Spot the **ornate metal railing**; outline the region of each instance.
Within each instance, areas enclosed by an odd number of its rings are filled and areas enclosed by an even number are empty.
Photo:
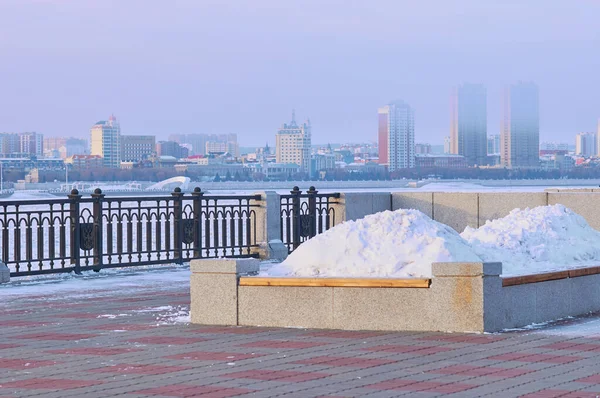
[[[290,194],[280,196],[280,210],[282,219],[281,228],[281,239],[288,248],[290,253],[297,248],[303,242],[327,230],[336,225],[336,216],[334,206],[334,200],[340,197],[340,193],[333,193],[319,194],[315,187],[311,187],[304,195],[298,187],[294,187]]]
[[[221,196],[205,195],[198,187],[188,197],[177,187],[171,196],[120,197],[106,198],[99,188],[88,198],[83,198],[76,189],[65,199],[14,201],[0,201],[0,251],[3,262],[8,265],[12,276],[65,272],[79,272],[92,269],[98,270],[102,268],[170,263],[180,263],[198,258],[231,257],[254,257],[258,245],[256,241],[256,210],[260,205],[261,195],[231,196]]]

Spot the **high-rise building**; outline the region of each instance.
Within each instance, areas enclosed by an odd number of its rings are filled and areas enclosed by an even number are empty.
[[[113,114],[112,114],[108,121],[98,121],[91,129],[91,155],[100,155],[103,159],[103,167],[120,168],[121,158],[121,141],[120,126]]]
[[[429,154],[433,151],[432,150],[431,144],[422,143],[419,143],[415,144],[415,154]]]
[[[492,135],[487,138],[487,154],[490,155],[494,154],[496,155],[500,154],[501,147],[500,146],[501,138],[500,134],[495,134],[497,135]]]
[[[477,84],[464,84],[454,88],[451,97],[451,126],[450,130],[451,146],[451,153],[464,156],[467,162],[470,166],[487,164],[487,96],[485,86]]]
[[[443,153],[446,154],[450,154],[451,152],[451,140],[450,136],[446,136],[445,138],[444,136],[444,144]]]
[[[211,142],[228,143],[228,152],[235,157],[239,157],[239,146],[237,142],[237,134],[172,134],[168,136],[169,141],[173,141],[183,145],[189,146],[191,155],[207,155],[206,146],[207,142]]]
[[[157,156],[171,156],[177,159],[186,158],[189,156],[189,149],[181,145],[174,141],[159,141],[156,145],[156,150]]]
[[[540,163],[539,158],[539,100],[538,87],[533,83],[520,82],[507,88],[505,92],[504,103],[504,113],[501,134],[501,161],[503,166],[510,168],[538,168]]]
[[[292,114],[292,120],[290,124],[283,124],[276,134],[276,159],[277,163],[281,163],[288,164],[292,163],[300,166],[300,171],[305,173],[310,176],[312,174],[311,163],[311,125],[309,120],[302,124],[298,125],[295,119],[295,111]]]
[[[28,132],[19,134],[20,150],[21,153],[26,154],[39,156],[43,156],[44,149],[43,142],[43,135],[35,132]]]
[[[48,137],[43,139],[44,145],[44,152],[51,151],[57,151],[62,159],[65,159],[74,155],[85,155],[89,153],[89,147],[86,139],[59,137]]]
[[[600,157],[600,118],[598,121],[596,139],[596,143],[597,147],[596,152],[596,156]]]
[[[415,166],[414,118],[414,111],[408,104],[403,101],[394,101],[378,110],[379,134],[379,163],[388,167],[388,171],[392,172],[399,169],[412,168]]]
[[[19,134],[13,133],[2,133],[0,136],[0,154],[5,155],[15,154],[20,153],[21,149],[20,142],[20,138]]]
[[[596,150],[597,146],[596,139],[596,133],[590,132],[584,132],[576,135],[576,145],[575,154],[580,156],[587,157],[591,157],[596,155]]]
[[[154,135],[121,135],[121,161],[138,162],[151,156],[156,152],[156,139]]]

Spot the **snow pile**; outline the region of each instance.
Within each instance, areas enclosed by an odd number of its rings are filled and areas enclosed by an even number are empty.
[[[431,264],[435,262],[468,261],[482,261],[461,237],[458,233],[448,226],[432,220],[420,211],[403,209],[392,212],[388,211],[369,215],[362,219],[343,223],[313,238],[299,246],[283,263],[275,265],[260,274],[264,276],[331,277],[392,277],[396,278],[417,277],[431,277]]]
[[[587,265],[597,265],[600,261],[600,232],[595,230],[579,215],[561,204],[550,206],[542,206],[531,209],[515,209],[506,217],[487,222],[478,229],[466,228],[461,235],[471,246],[476,254],[484,261],[501,261],[503,265],[503,275],[532,274]]]

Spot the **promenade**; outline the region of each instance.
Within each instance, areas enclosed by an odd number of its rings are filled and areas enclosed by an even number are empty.
[[[189,397],[224,397],[243,396],[266,397],[389,397],[404,396],[425,397],[446,396],[469,397],[489,396],[510,397],[595,397],[600,395],[600,317],[572,319],[536,329],[489,335],[428,333],[400,333],[290,329],[220,327],[191,325],[186,321],[189,308],[189,271],[183,267],[162,271],[137,271],[103,274],[88,278],[60,276],[61,280],[14,282],[0,287],[0,397]]]

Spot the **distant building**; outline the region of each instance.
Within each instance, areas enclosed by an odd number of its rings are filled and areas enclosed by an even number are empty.
[[[575,154],[581,156],[585,157],[589,157],[596,156],[596,150],[597,146],[596,137],[596,133],[588,132],[586,133],[580,133],[576,135],[576,145]]]
[[[432,148],[431,144],[418,143],[416,144],[415,145],[415,154],[429,154],[432,152]]]
[[[213,153],[228,153],[234,157],[237,157],[239,152],[239,147],[237,146],[237,142],[230,141],[226,142],[222,141],[209,141],[204,145],[206,145],[205,152],[207,155]]]
[[[156,139],[154,135],[121,135],[121,161],[128,162],[137,162],[150,157],[156,152]]]
[[[295,119],[295,111],[292,114],[292,120],[290,124],[284,124],[278,131],[276,135],[276,159],[277,163],[288,163],[300,165],[300,170],[308,175],[312,175],[311,162],[311,125],[309,120],[302,124],[298,125]]]
[[[176,159],[188,158],[189,154],[188,149],[173,141],[159,141],[156,145],[156,152],[157,156],[168,156],[173,157]]]
[[[42,157],[44,152],[43,141],[43,135],[35,132],[28,132],[24,133],[19,133],[20,153],[38,156]]]
[[[168,137],[170,141],[174,141],[182,145],[189,145],[189,151],[190,155],[206,155],[206,145],[209,141],[213,142],[228,143],[228,151],[235,157],[239,157],[239,146],[237,140],[237,134],[173,134]]]
[[[596,139],[597,148],[596,151],[596,156],[600,157],[600,118],[598,121]]]
[[[3,155],[8,155],[18,153],[20,153],[20,139],[18,134],[12,133],[2,133],[0,136],[0,153]]]
[[[104,165],[103,158],[98,155],[74,155],[64,160],[64,164],[70,164],[73,169],[81,170],[82,169],[91,169],[102,168]]]
[[[113,114],[112,114],[108,121],[101,121],[95,124],[91,129],[91,147],[90,154],[102,157],[103,159],[103,166],[111,168],[120,168],[121,158],[121,133],[120,126]]]
[[[335,154],[331,153],[325,153],[321,154],[316,154],[312,155],[312,164],[311,168],[312,168],[314,174],[318,174],[318,172],[331,170],[335,168],[336,159]]]
[[[540,166],[539,153],[539,97],[537,85],[530,83],[524,83],[520,82],[507,88],[505,92],[503,124],[501,134],[501,159],[504,166],[510,168],[536,168]]]
[[[464,156],[469,165],[484,165],[487,161],[487,96],[485,86],[477,84],[464,84],[455,88],[451,96],[451,126],[450,130],[451,148],[450,153]]]
[[[567,143],[555,142],[542,142],[540,145],[540,150],[545,151],[568,151],[569,149],[569,144]]]
[[[388,171],[392,172],[400,169],[411,168],[415,167],[414,124],[414,111],[408,104],[403,101],[396,101],[378,109],[378,117],[379,159],[380,164],[388,167]]]
[[[487,138],[487,155],[500,154],[501,147],[500,149],[501,138],[500,134],[495,134],[497,135],[492,135]]]
[[[468,164],[465,157],[461,155],[447,154],[440,155],[426,154],[416,154],[415,157],[415,164],[416,168],[425,169],[433,168],[456,169],[460,169],[468,167]]]
[[[448,154],[452,153],[451,152],[451,140],[450,136],[445,136],[444,139],[443,153]]]

